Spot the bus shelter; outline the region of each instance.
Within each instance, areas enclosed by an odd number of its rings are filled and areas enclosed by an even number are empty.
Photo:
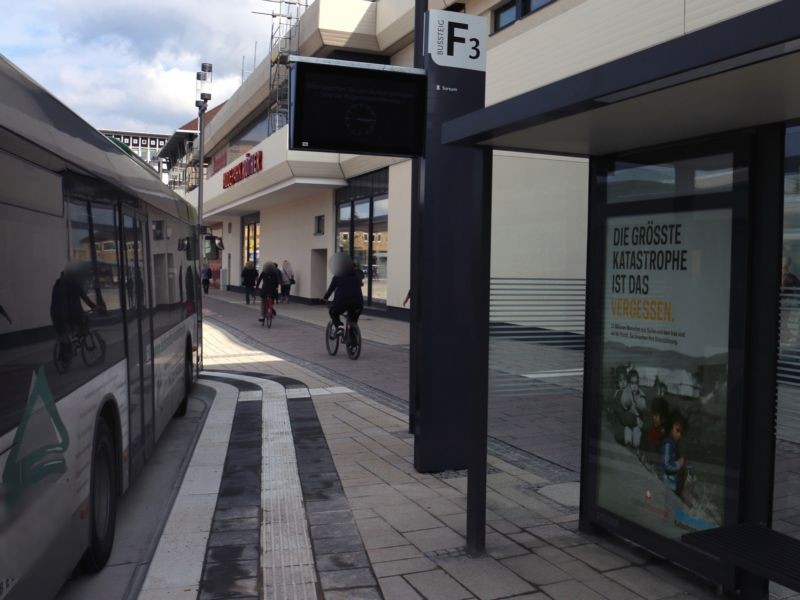
[[[795,388],[800,365],[796,311],[800,280],[791,270],[800,253],[796,231],[800,188],[800,89],[794,77],[800,67],[800,5],[785,0],[446,122],[442,128],[442,143],[585,157],[590,161],[585,374],[581,478],[581,528],[616,533],[751,599],[765,596],[767,579],[798,588],[796,569],[800,546],[783,519],[800,505],[800,495],[792,493],[794,450],[800,449]]]

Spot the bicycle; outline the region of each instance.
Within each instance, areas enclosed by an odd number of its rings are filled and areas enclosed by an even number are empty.
[[[68,341],[57,339],[53,351],[55,369],[62,374],[70,368],[73,358],[80,353],[82,361],[86,367],[93,367],[105,360],[106,344],[99,333],[86,327],[77,331],[77,333],[70,333]]]
[[[273,319],[276,313],[274,307],[275,300],[270,296],[262,298],[261,315],[260,322],[263,327],[266,323],[267,328],[271,328]]]
[[[355,360],[359,358],[362,346],[362,339],[360,329],[356,322],[351,322],[348,315],[345,327],[340,330],[331,319],[326,328],[326,346],[328,353],[332,356],[336,355],[338,351],[340,343],[344,343],[347,350],[347,354],[350,359]]]

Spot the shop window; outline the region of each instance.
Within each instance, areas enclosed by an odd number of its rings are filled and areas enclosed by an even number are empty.
[[[347,187],[341,188],[336,192],[337,212],[337,252],[348,252],[365,274],[364,291],[366,302],[371,305],[385,305],[387,296],[388,234],[388,168],[349,180]]]
[[[325,215],[319,215],[315,217],[314,230],[314,235],[324,235],[325,223]]]
[[[244,265],[251,261],[256,265],[260,265],[260,225],[259,221],[260,215],[257,213],[242,218],[242,264]]]

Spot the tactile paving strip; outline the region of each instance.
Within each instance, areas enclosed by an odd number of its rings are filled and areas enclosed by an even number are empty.
[[[285,388],[273,382],[264,382],[262,413],[263,432],[262,463],[262,563],[265,599],[304,599],[311,600],[317,598],[317,580],[297,464],[289,416]]]

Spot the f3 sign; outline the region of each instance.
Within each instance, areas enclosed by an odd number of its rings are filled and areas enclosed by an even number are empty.
[[[486,65],[486,42],[488,35],[488,22],[486,18],[478,16],[440,10],[430,10],[428,14],[428,51],[434,63],[442,67],[459,68],[480,71],[485,71]]]

